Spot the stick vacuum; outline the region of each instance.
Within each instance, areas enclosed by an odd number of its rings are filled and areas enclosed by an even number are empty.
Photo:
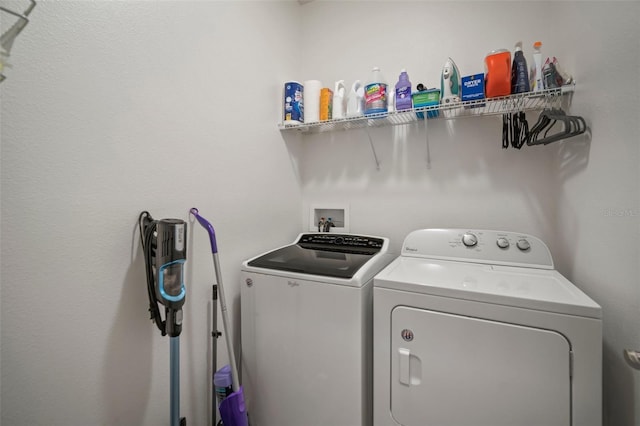
[[[163,336],[169,334],[170,341],[170,426],[186,426],[186,418],[180,418],[180,409],[179,335],[182,329],[183,312],[182,307],[185,301],[186,293],[184,282],[184,267],[186,260],[186,232],[187,224],[179,219],[163,219],[157,221],[146,210],[139,215],[139,223],[141,239],[145,262],[150,318],[156,325]],[[165,317],[163,321],[158,303],[165,306]]]

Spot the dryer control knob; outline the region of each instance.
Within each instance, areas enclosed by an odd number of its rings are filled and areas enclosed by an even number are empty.
[[[467,247],[473,247],[477,245],[478,241],[476,235],[475,235],[471,233],[465,233],[462,238],[462,240],[463,244]]]
[[[507,238],[503,237],[501,237],[497,239],[496,243],[499,248],[504,249],[508,248],[510,244]]]
[[[528,251],[530,248],[530,243],[525,239],[519,239],[517,242],[517,247],[522,251]]]

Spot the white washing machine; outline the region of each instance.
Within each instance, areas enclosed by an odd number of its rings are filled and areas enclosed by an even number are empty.
[[[295,242],[244,262],[241,275],[242,380],[251,426],[369,426],[372,421],[372,299],[373,277],[394,258],[388,251],[389,241],[385,238],[346,234],[315,233],[299,235]]]
[[[552,258],[547,246],[538,238],[520,233],[458,229],[426,229],[412,232],[405,238],[401,255],[374,278],[374,426],[601,426],[602,325],[600,306],[554,269]]]

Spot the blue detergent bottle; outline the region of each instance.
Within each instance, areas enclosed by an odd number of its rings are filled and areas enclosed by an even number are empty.
[[[364,88],[364,99],[365,103],[364,114],[368,115],[388,112],[388,87],[386,81],[378,67],[373,67],[370,78]]]
[[[408,75],[405,69],[402,69],[400,74],[399,79],[395,86],[395,107],[397,111],[404,110],[412,108],[412,100],[411,83],[409,79]]]

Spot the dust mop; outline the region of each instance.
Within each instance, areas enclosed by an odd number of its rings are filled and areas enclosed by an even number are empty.
[[[204,229],[208,231],[212,253],[214,269],[219,292],[220,307],[223,323],[223,333],[225,337],[232,374],[232,393],[220,402],[219,407],[220,415],[224,426],[248,426],[248,418],[242,388],[239,384],[237,367],[232,343],[224,290],[218,257],[218,252],[214,228],[206,219],[200,216],[197,208],[193,208],[189,211],[197,220]],[[215,364],[212,370],[216,370]],[[212,392],[214,399],[216,394]]]

